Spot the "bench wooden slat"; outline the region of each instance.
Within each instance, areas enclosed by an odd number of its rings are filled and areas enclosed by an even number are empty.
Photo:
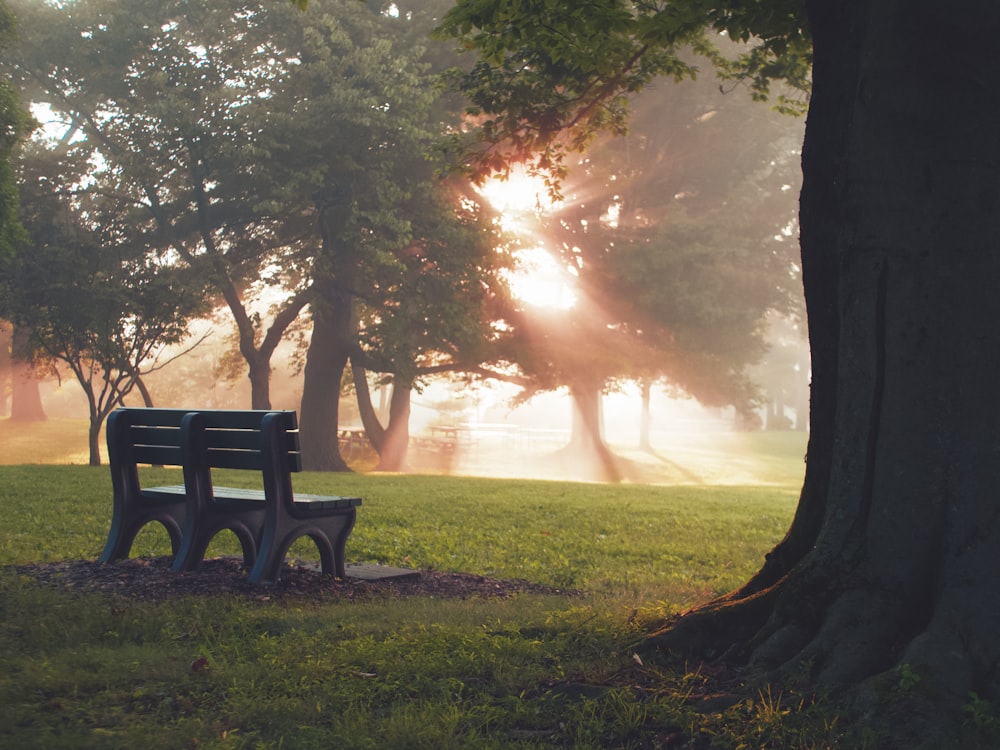
[[[180,432],[179,427],[164,427],[132,426],[130,432],[132,443],[136,445],[163,446],[180,446]]]
[[[362,503],[362,499],[357,497],[325,496],[321,495],[296,493],[293,505],[300,506],[297,510],[322,510],[340,508],[359,507]],[[213,487],[213,493],[215,498],[219,500],[265,500],[265,494],[262,489],[253,489],[226,487]],[[184,492],[183,485],[173,486],[153,489],[161,489],[171,492]]]
[[[154,408],[123,408],[118,411],[128,412],[134,429],[136,425],[149,426],[178,427],[183,417],[189,410]]]
[[[209,449],[230,449],[247,450],[259,452],[261,439],[259,430],[229,430],[213,429],[205,431],[205,440]]]
[[[198,412],[204,416],[206,429],[234,429],[259,430],[263,417],[268,414],[275,413],[281,413],[286,430],[298,430],[296,415],[294,411],[278,410],[207,410]]]
[[[207,429],[205,435],[208,448],[227,448],[260,451],[260,430],[232,429],[213,428]],[[288,452],[299,452],[299,432],[287,432],[284,437]]]
[[[235,499],[258,499],[263,500],[265,496],[263,489],[253,489],[226,487],[213,487],[213,493],[216,498]]]
[[[260,451],[235,450],[209,448],[207,452],[208,465],[214,468],[236,469],[240,470],[259,471],[262,465],[262,460]]]
[[[175,485],[173,486],[161,486],[149,488],[143,488],[140,493],[144,500],[164,502],[177,502],[178,498],[183,498],[187,494],[184,485]]]
[[[254,451],[219,449],[209,448],[207,460],[211,468],[218,468],[255,471],[260,471],[262,467],[262,458],[260,452]],[[301,471],[301,456],[297,454],[286,454],[286,466],[289,471],[296,472]]]
[[[224,505],[229,504],[234,507],[239,503],[265,503],[265,495],[263,490],[222,487],[212,488],[215,500]],[[169,485],[155,487],[142,490],[143,497],[160,498],[174,498],[187,495],[185,485]]]
[[[277,412],[282,414],[287,430],[298,430],[297,414],[291,410],[205,410],[200,412],[205,415],[207,428],[219,427],[229,429],[259,429],[261,421],[264,415]],[[194,410],[162,408],[146,408],[126,407],[119,411],[130,412],[134,430],[136,426],[145,426],[178,427],[184,416]]]
[[[361,498],[353,497],[320,496],[314,495],[302,495],[296,494],[293,504],[296,511],[316,512],[316,511],[348,508],[361,506],[362,502]]]
[[[362,499],[358,497],[324,496],[309,494],[296,494],[293,505],[297,511],[315,511],[356,507],[362,505]],[[217,501],[246,501],[263,502],[265,498],[264,490],[254,489],[223,487],[215,487],[212,492]],[[186,488],[182,485],[156,487],[143,490],[143,495],[151,498],[159,496],[174,498],[179,495],[184,495]]]
[[[141,464],[176,466],[180,466],[182,462],[181,455],[181,449],[177,446],[157,446],[137,445],[133,447],[133,456],[136,463]]]

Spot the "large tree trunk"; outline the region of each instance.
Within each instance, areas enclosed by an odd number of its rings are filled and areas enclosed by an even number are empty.
[[[908,708],[883,717],[894,738],[878,747],[942,747],[970,694],[1000,700],[1000,590],[995,571],[1000,546],[997,489],[1000,484],[1000,404],[994,375],[1000,367],[1000,254],[995,251],[1000,222],[1000,60],[994,40],[1000,28],[1000,5],[962,2],[961,8],[927,0],[813,0],[809,5],[815,45],[814,84],[804,150],[801,213],[803,265],[813,359],[811,426],[806,477],[800,507],[787,537],[769,557],[761,573],[742,590],[678,619],[658,634],[659,645],[739,657],[776,677],[808,673],[817,687],[835,691],[864,716],[881,709],[878,700],[902,700]],[[921,689],[899,695],[900,673],[919,676]]]
[[[303,467],[308,470],[323,471],[351,471],[340,453],[338,440],[340,388],[349,353],[345,335],[345,325],[349,325],[349,317],[345,323],[344,303],[326,309],[326,305],[313,307],[313,329],[305,367],[300,422]]]
[[[809,420],[809,379],[810,365],[807,351],[799,354],[798,361],[799,370],[795,382],[793,397],[793,404],[796,414],[795,421],[792,427],[795,431],[806,432],[808,428]]]

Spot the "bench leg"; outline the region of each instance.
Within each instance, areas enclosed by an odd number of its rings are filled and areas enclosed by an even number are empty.
[[[113,518],[112,524],[106,544],[102,553],[98,560],[101,564],[127,558],[138,529],[130,529],[128,534],[123,530],[124,524],[118,516]]]
[[[248,581],[253,584],[273,584],[277,582],[288,548],[294,540],[294,537],[282,546],[266,529],[256,561],[248,576]]]
[[[340,578],[346,577],[345,551],[346,541],[356,521],[356,511],[352,509],[348,512],[291,524],[278,529],[268,526],[265,530],[256,562],[248,577],[250,583],[272,584],[277,582],[289,547],[299,537],[308,536],[315,542],[320,555],[322,573]]]
[[[181,543],[181,528],[173,517],[143,517],[138,519],[133,519],[129,525],[117,518],[113,519],[112,526],[104,549],[98,560],[101,564],[123,559],[128,559],[135,539],[141,529],[147,524],[153,521],[159,521],[165,528],[170,538],[172,554],[176,560]]]
[[[214,537],[222,531],[229,529],[236,535],[241,545],[243,556],[243,564],[246,569],[250,569],[255,565],[257,554],[257,544],[254,532],[246,523],[226,520],[226,522],[206,525],[199,524],[186,530],[180,552],[175,557],[172,569],[176,572],[192,571],[197,569],[204,558],[208,547]]]

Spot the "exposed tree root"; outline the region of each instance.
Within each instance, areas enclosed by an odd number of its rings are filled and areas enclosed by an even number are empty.
[[[659,650],[694,656],[705,661],[733,657],[733,650],[748,642],[758,632],[772,612],[777,589],[772,588],[754,595],[733,601],[726,598],[719,599],[671,619],[650,635],[649,646]]]
[[[801,566],[794,574],[762,592],[739,598],[728,595],[672,619],[648,636],[647,650],[743,670],[742,691],[750,696],[767,685],[786,686],[790,684],[825,698],[840,709],[841,720],[850,728],[850,742],[883,750],[1000,747],[1000,719],[984,699],[995,699],[1000,652],[984,626],[962,619],[953,605],[928,621],[908,601],[858,578],[855,585],[810,587],[818,582]]]

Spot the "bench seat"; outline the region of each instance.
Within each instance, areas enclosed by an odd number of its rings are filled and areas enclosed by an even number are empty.
[[[295,512],[306,513],[345,508],[356,507],[362,504],[361,498],[353,497],[326,496],[311,494],[295,493],[291,508]],[[226,487],[216,487],[212,490],[217,501],[234,500],[263,502],[265,498],[264,490],[245,489]],[[184,486],[180,486],[181,492]]]

